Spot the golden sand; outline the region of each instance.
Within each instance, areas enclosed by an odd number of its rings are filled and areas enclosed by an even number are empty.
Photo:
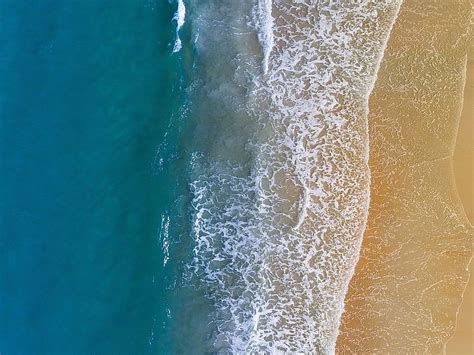
[[[370,101],[369,128],[371,146],[369,163],[372,171],[371,202],[368,221],[359,262],[349,288],[337,346],[337,353],[429,354],[442,353],[446,342],[454,333],[457,313],[468,278],[467,266],[471,257],[474,231],[470,224],[459,196],[453,169],[453,157],[462,102],[467,48],[472,35],[469,31],[472,14],[472,5],[469,0],[405,0],[391,35]]]
[[[473,319],[474,309],[473,305],[474,301],[474,276],[474,264],[471,260],[470,268],[469,268],[471,277],[467,288],[463,296],[463,302],[459,310],[456,329],[454,336],[447,342],[446,353],[448,355],[469,355],[474,354],[474,328]]]
[[[453,164],[456,181],[456,185],[467,217],[468,217],[472,226],[474,221],[474,176],[473,172],[474,168],[474,44],[471,40],[471,45],[467,60],[467,72],[464,96],[463,109],[459,126],[458,136],[456,142],[456,147],[453,159]],[[463,297],[463,302],[459,310],[456,330],[454,336],[447,344],[446,355],[474,354],[474,328],[473,323],[474,305],[474,262],[471,261],[470,268],[470,279],[466,290]]]
[[[470,44],[470,49],[467,58],[467,66],[463,105],[458,134],[456,142],[456,146],[453,158],[453,164],[457,187],[466,215],[469,220],[471,225],[474,225],[474,173],[473,175],[474,163],[474,37],[471,37]]]

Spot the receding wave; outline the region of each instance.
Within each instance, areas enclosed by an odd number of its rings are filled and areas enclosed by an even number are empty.
[[[195,57],[193,82],[189,89],[189,111],[195,126],[189,170],[192,200],[194,252],[189,266],[197,286],[202,287],[214,305],[213,323],[209,331],[209,341],[216,352],[250,352],[271,351],[317,353],[333,353],[347,286],[357,260],[368,208],[370,176],[368,166],[367,101],[388,34],[399,7],[399,0],[334,2],[330,1],[223,1],[217,2],[188,1]]]

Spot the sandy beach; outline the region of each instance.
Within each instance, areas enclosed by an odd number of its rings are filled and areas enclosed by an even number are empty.
[[[470,49],[467,57],[466,80],[464,94],[464,98],[462,104],[462,111],[453,159],[453,166],[458,192],[463,205],[466,216],[469,220],[470,224],[474,226],[474,188],[473,184],[474,178],[473,173],[474,151],[474,65],[474,40],[471,34],[470,43]]]
[[[370,101],[369,127],[370,143],[370,166],[372,174],[370,211],[359,262],[349,288],[337,346],[337,353],[442,353],[448,340],[453,336],[456,326],[456,317],[469,276],[467,267],[472,254],[473,229],[466,213],[470,178],[466,177],[470,164],[462,163],[462,177],[452,169],[456,145],[463,101],[466,55],[471,35],[468,31],[472,15],[470,2],[466,0],[430,1],[429,7],[425,0],[405,0],[391,35]],[[459,138],[470,132],[463,121],[459,130]],[[458,330],[469,328],[469,319],[461,327],[461,315]]]
[[[467,217],[472,227],[474,219],[474,193],[473,184],[474,178],[473,174],[474,154],[474,44],[471,36],[471,44],[467,59],[467,67],[463,106],[456,145],[456,147],[453,158],[453,165],[457,188],[461,200]],[[456,330],[453,338],[448,341],[446,351],[447,355],[472,354],[474,351],[474,329],[473,325],[474,297],[474,264],[471,259],[470,270],[470,279],[463,297],[463,302],[458,313]]]

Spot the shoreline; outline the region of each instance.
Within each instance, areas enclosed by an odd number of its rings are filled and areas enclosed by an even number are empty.
[[[466,268],[470,258],[472,232],[466,222],[455,187],[451,160],[459,117],[464,80],[462,76],[467,41],[462,30],[468,28],[453,25],[461,22],[467,27],[469,18],[466,3],[450,2],[452,9],[439,2],[428,10],[422,0],[408,0],[403,3],[386,52],[370,102],[369,128],[370,134],[371,199],[368,222],[356,271],[350,285],[337,345],[337,353],[419,352],[440,353],[454,332],[456,316],[468,278]],[[465,41],[454,41],[461,36]]]
[[[455,177],[456,187],[465,215],[473,229],[473,211],[472,207],[473,201],[472,195],[473,191],[469,181],[473,181],[472,163],[473,155],[473,144],[474,98],[474,46],[471,47],[466,59],[466,68],[465,73],[466,77],[463,95],[463,100],[460,117],[458,134],[453,154],[453,173]],[[463,293],[461,303],[456,316],[456,327],[453,336],[445,343],[445,354],[449,355],[466,354],[470,354],[474,349],[473,341],[474,337],[474,333],[472,313],[474,308],[473,302],[474,282],[473,276],[474,268],[471,255],[471,260],[468,267],[469,277],[468,283]]]
[[[371,140],[367,139],[366,143],[365,160],[368,170],[368,181],[369,187],[367,196],[367,200],[365,208],[364,221],[361,227],[358,249],[358,254],[352,268],[349,273],[348,281],[345,286],[344,293],[344,300],[342,304],[341,316],[340,316],[337,330],[335,343],[337,344],[337,340],[340,334],[340,331],[342,319],[345,309],[346,304],[345,299],[349,291],[351,281],[355,274],[356,270],[361,254],[364,235],[368,225],[371,201],[372,172],[369,166],[370,152],[370,146]],[[397,7],[386,37],[382,51],[377,59],[372,79],[368,85],[367,94],[365,98],[365,113],[364,111],[366,122],[366,136],[369,137],[369,126],[370,104],[370,98],[377,82],[378,74],[384,58],[393,29],[399,15],[403,0],[398,2],[398,6]]]

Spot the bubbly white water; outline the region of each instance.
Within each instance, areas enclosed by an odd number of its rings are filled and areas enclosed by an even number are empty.
[[[173,18],[174,21],[176,21],[176,38],[175,43],[173,49],[173,53],[179,52],[182,48],[182,44],[181,40],[179,36],[179,32],[185,22],[186,9],[185,7],[184,0],[178,0],[178,7],[176,12]]]
[[[194,3],[196,16],[192,20],[196,37],[197,69],[200,74],[191,93],[199,123],[196,132],[202,140],[193,156],[190,167],[195,246],[192,270],[215,304],[214,326],[217,330],[210,336],[215,350],[222,353],[272,352],[333,353],[347,286],[357,260],[368,208],[369,190],[367,115],[367,100],[390,29],[399,7],[400,0],[308,1],[282,0],[250,3],[224,0],[218,3]]]
[[[170,256],[169,253],[169,228],[170,220],[169,216],[168,216],[164,214],[162,215],[159,241],[160,241],[163,254],[163,266],[166,266]]]
[[[262,65],[264,74],[268,72],[269,61],[273,45],[273,28],[272,5],[272,0],[257,0],[254,11],[253,10],[254,17],[254,21],[257,32],[258,39],[261,45],[263,53],[263,61]]]

